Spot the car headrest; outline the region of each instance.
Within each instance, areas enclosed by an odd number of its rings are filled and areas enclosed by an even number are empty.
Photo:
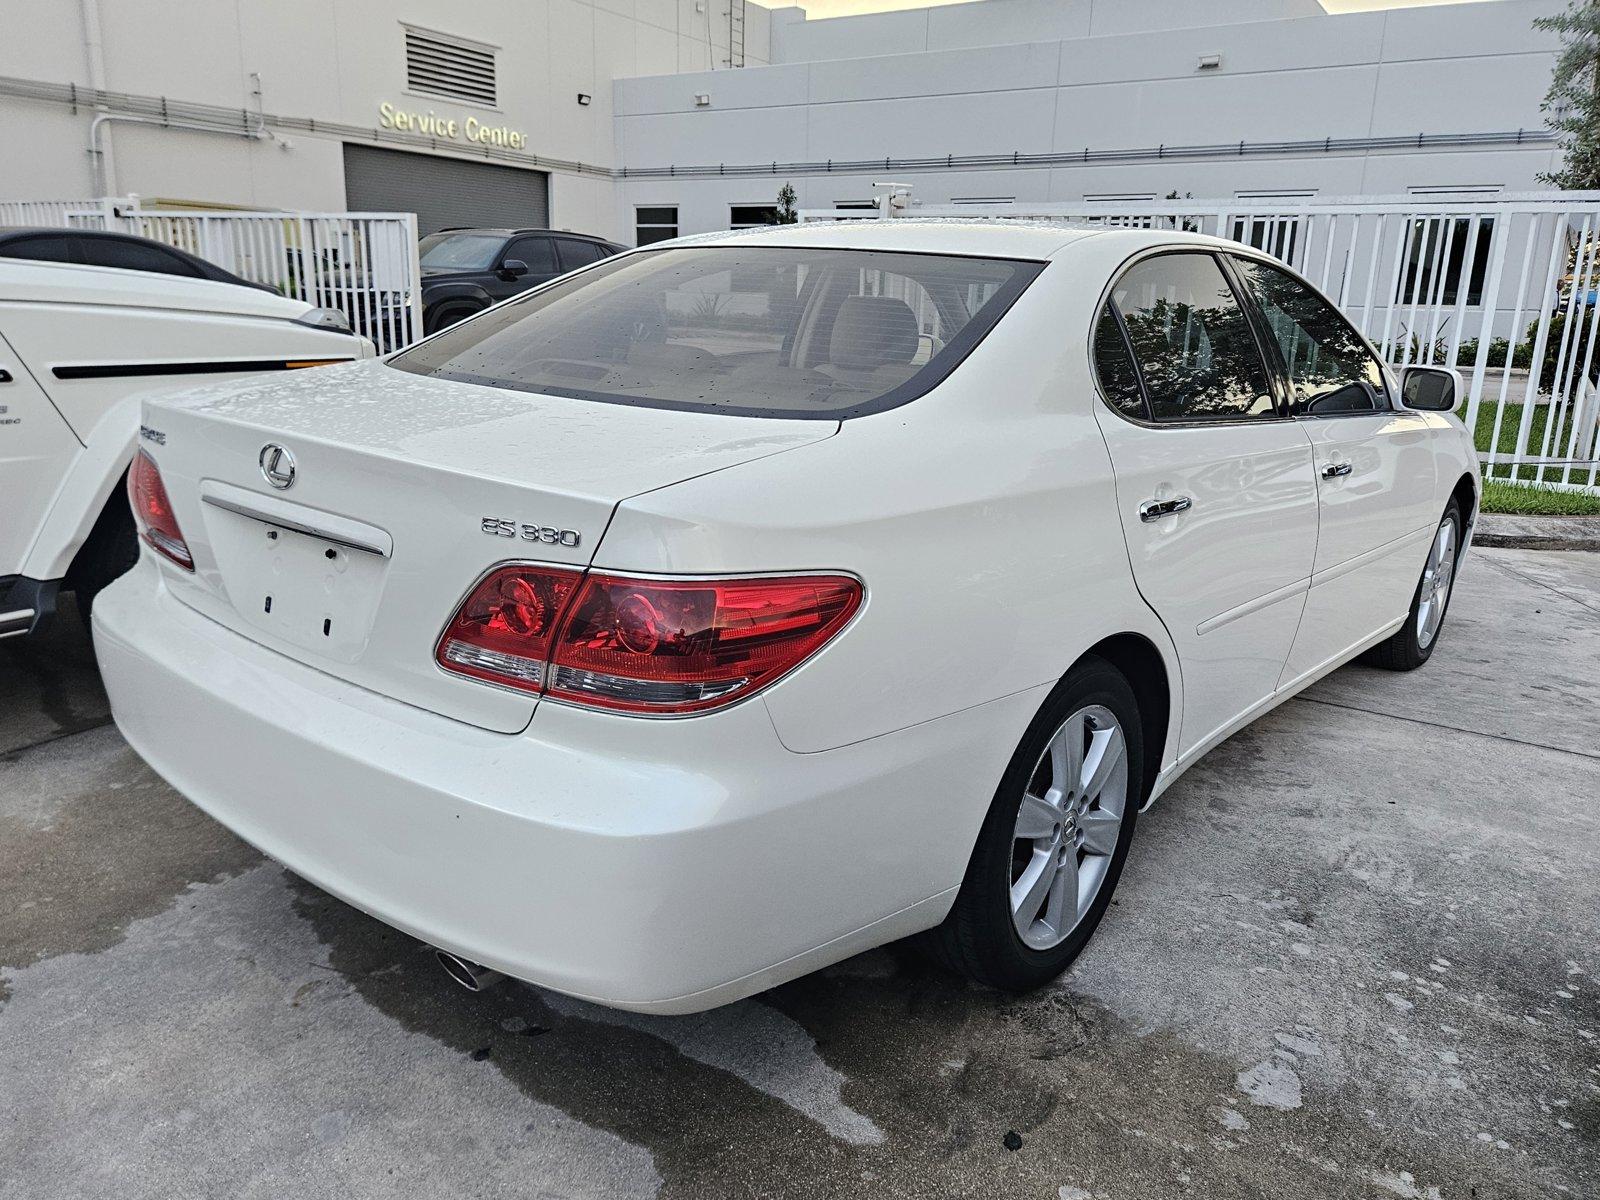
[[[916,354],[919,338],[918,324],[910,306],[902,299],[879,296],[850,296],[843,301],[835,318],[830,344],[830,363],[836,367],[859,370],[872,370],[883,366],[908,363]]]

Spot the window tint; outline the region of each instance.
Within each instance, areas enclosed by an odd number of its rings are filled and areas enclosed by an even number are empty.
[[[526,264],[531,274],[555,274],[558,270],[556,263],[555,254],[551,239],[544,237],[526,237],[513,240],[508,246],[501,261],[515,259],[520,260]]]
[[[65,236],[43,235],[13,240],[0,245],[0,257],[38,261],[65,262],[77,261],[72,257],[69,239]]]
[[[599,244],[576,239],[559,238],[555,239],[563,272],[570,271],[597,261],[607,256],[605,249]]]
[[[1112,299],[1122,314],[1156,420],[1195,421],[1274,417],[1275,409],[1268,378],[1246,315],[1215,259],[1206,253],[1175,253],[1144,260],[1130,269],[1115,286]]]
[[[190,263],[161,247],[136,241],[116,238],[79,238],[77,242],[82,261],[91,265],[197,278],[202,277],[201,272]]]
[[[1041,268],[1041,264],[1008,260],[869,251],[706,245],[611,258],[585,272],[455,328],[396,357],[391,365],[416,373],[506,388],[617,402],[766,415],[837,416],[888,407],[918,396],[953,370]]]
[[[1102,394],[1107,402],[1125,415],[1137,419],[1149,419],[1132,358],[1115,315],[1108,303],[1102,310],[1095,329],[1094,357]]]
[[[1295,412],[1317,415],[1369,411],[1385,406],[1383,380],[1380,366],[1349,322],[1327,301],[1283,271],[1258,261],[1236,259],[1240,274],[1266,320],[1285,365]]]

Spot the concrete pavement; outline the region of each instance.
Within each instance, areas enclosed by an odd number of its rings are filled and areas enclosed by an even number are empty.
[[[1142,819],[1115,909],[1069,978],[1020,999],[965,986],[891,947],[728,1008],[686,1019],[622,1015],[521,986],[470,997],[447,981],[420,946],[270,865],[170,791],[126,747],[106,719],[83,631],[69,612],[45,642],[0,645],[0,1197],[954,1196],[1116,1200],[1190,1196],[1479,1198],[1596,1195],[1600,1159],[1600,555],[1477,550],[1468,561],[1435,660],[1408,676],[1347,667],[1218,748]]]

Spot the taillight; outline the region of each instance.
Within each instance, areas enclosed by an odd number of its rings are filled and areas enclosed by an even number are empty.
[[[130,505],[144,540],[160,553],[187,570],[193,570],[193,560],[178,523],[155,461],[147,452],[140,449],[129,469],[128,486]]]
[[[543,690],[553,631],[567,599],[580,578],[578,571],[529,566],[513,566],[495,570],[475,587],[442,634],[435,657],[444,668],[508,687],[537,693]]]
[[[475,589],[440,639],[436,658],[444,667],[492,682],[592,707],[635,713],[684,714],[704,711],[741,699],[776,681],[822,648],[851,619],[863,594],[859,581],[838,575],[728,580],[658,580],[603,574],[587,574],[572,595],[576,574],[547,568],[515,567],[496,571]],[[547,584],[540,608],[549,618],[530,623],[513,616],[509,625],[537,624],[527,632],[510,631],[496,620],[507,602],[503,581],[510,579]]]

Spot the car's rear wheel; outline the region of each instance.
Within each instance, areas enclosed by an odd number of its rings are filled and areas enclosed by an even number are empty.
[[[1385,641],[1368,651],[1362,660],[1388,670],[1412,670],[1427,662],[1437,644],[1452,593],[1462,537],[1463,522],[1459,503],[1452,498],[1437,528],[1405,624]]]
[[[1109,905],[1132,839],[1143,776],[1143,738],[1136,697],[1124,676],[1103,660],[1089,657],[1072,670],[1052,692],[1013,756],[987,815],[955,905],[944,923],[926,937],[934,956],[950,968],[994,987],[1020,991],[1048,982],[1068,967],[1086,945]]]

